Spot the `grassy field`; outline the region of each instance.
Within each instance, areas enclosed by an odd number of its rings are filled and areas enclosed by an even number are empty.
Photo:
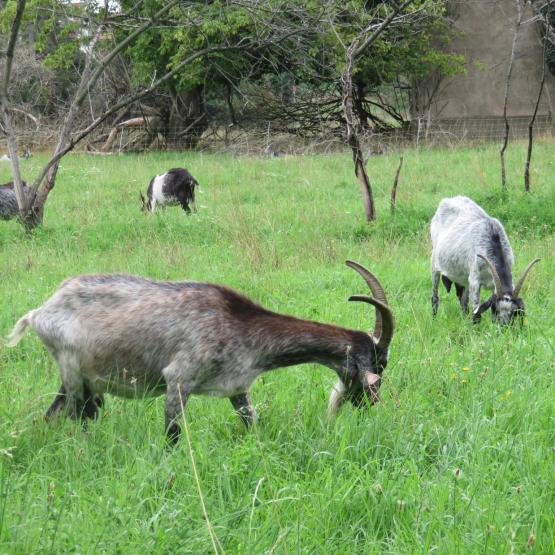
[[[225,399],[194,397],[185,410],[192,449],[183,441],[174,449],[164,448],[163,398],[124,400],[110,396],[100,418],[85,428],[65,419],[47,425],[41,417],[59,386],[58,367],[32,331],[14,350],[0,345],[0,553],[419,553],[553,553],[555,549],[555,474],[554,301],[555,164],[552,141],[536,144],[531,195],[522,193],[523,145],[512,145],[508,157],[508,193],[501,193],[497,146],[406,152],[395,216],[389,215],[389,193],[398,155],[371,158],[368,168],[375,188],[379,220],[371,226],[364,222],[358,188],[349,154],[258,159],[213,155],[170,153],[116,157],[66,156],[47,207],[44,225],[29,237],[16,222],[0,222],[0,335],[5,336],[22,313],[41,304],[65,277],[85,272],[118,271],[165,279],[196,279],[228,284],[274,310],[360,329],[372,329],[374,312],[363,304],[346,302],[349,295],[367,292],[361,277],[343,264],[347,257],[361,262],[379,276],[398,322],[379,405],[357,411],[346,405],[334,421],[327,422],[324,409],[335,376],[328,369],[311,364],[271,372],[257,381],[251,393],[262,422],[254,431],[246,432]],[[440,198],[465,193],[505,223],[516,257],[515,275],[536,255],[543,259],[530,274],[523,292],[529,317],[523,329],[498,329],[488,316],[476,327],[460,314],[455,296],[441,291],[438,318],[431,320],[428,224]],[[188,218],[176,207],[146,218],[140,211],[139,195],[153,174],[177,165],[188,167],[200,182],[199,213]],[[23,162],[24,176],[31,176],[45,158],[38,156]],[[7,165],[0,166],[0,183],[9,178]]]

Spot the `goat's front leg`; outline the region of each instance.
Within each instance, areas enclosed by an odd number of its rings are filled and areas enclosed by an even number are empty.
[[[334,416],[342,405],[346,402],[346,388],[344,383],[342,380],[338,380],[331,390],[328,404],[327,415],[329,419]]]
[[[231,397],[229,399],[235,410],[247,428],[251,427],[258,419],[255,409],[252,405],[249,393],[245,392]]]
[[[468,292],[468,297],[472,307],[473,313],[480,305],[480,287],[479,274],[478,276],[472,273],[471,273],[469,277],[469,281],[467,290]]]
[[[432,271],[432,296],[431,300],[432,304],[432,314],[434,317],[437,313],[439,302],[438,290],[441,274],[439,271]]]

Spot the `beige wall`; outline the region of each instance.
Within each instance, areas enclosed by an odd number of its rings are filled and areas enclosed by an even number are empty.
[[[449,50],[464,54],[466,61],[466,72],[440,81],[439,85],[431,78],[421,84],[413,110],[413,116],[427,117],[432,120],[446,119],[499,117],[503,115],[505,86],[517,14],[515,0],[452,0],[452,8],[456,29],[461,33],[450,46]],[[508,115],[514,117],[531,115],[536,101],[542,70],[542,48],[538,24],[534,22],[527,22],[534,14],[528,6],[523,13],[523,22],[519,35],[509,94]],[[547,71],[546,83],[538,114],[555,116],[555,78]],[[433,100],[429,105],[430,94]]]

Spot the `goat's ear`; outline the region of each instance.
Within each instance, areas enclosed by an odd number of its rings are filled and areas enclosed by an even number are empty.
[[[483,313],[484,312],[491,308],[491,307],[497,299],[497,297],[494,293],[488,300],[483,303],[475,310],[473,314],[472,319],[473,325],[479,322]]]

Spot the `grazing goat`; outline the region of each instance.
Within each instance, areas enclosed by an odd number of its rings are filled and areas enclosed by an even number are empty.
[[[189,205],[190,203],[196,211],[195,200],[195,188],[199,184],[190,173],[186,169],[180,168],[173,168],[163,174],[155,176],[150,182],[147,191],[147,199],[141,192],[142,207],[143,211],[153,213],[157,204],[164,206],[180,204],[183,210],[187,213],[191,212]]]
[[[15,188],[13,182],[8,182],[8,183],[0,185],[0,219],[7,220],[17,217],[19,213],[19,209],[15,192]],[[22,182],[22,186],[24,195],[29,194],[30,189],[25,182]]]
[[[70,417],[95,417],[106,392],[126,397],[166,394],[165,417],[166,433],[170,441],[177,441],[183,407],[192,393],[227,397],[247,427],[257,418],[249,397],[249,387],[261,373],[280,367],[314,362],[328,366],[336,372],[339,379],[331,394],[329,410],[332,414],[347,400],[358,406],[363,405],[366,396],[372,404],[377,401],[383,371],[387,365],[389,348],[394,329],[394,320],[382,287],[374,275],[355,262],[347,261],[366,281],[374,296],[354,295],[348,300],[365,302],[375,306],[376,324],[372,334],[296,318],[267,310],[244,296],[224,286],[192,281],[174,282],[153,280],[122,274],[98,274],[77,276],[64,281],[57,292],[40,307],[27,313],[16,323],[7,344],[16,345],[30,325],[59,363],[62,380],[61,389],[46,413],[47,418],[65,409]]]
[[[479,322],[483,312],[491,308],[493,320],[505,324],[511,323],[516,316],[525,316],[524,304],[519,294],[530,269],[539,259],[533,260],[525,269],[517,284],[513,286],[512,276],[513,254],[507,235],[501,223],[496,219],[489,216],[482,208],[469,198],[462,196],[443,199],[440,203],[431,223],[432,254],[431,259],[433,288],[432,293],[432,311],[435,316],[439,304],[438,289],[440,277],[449,293],[453,282],[463,312],[467,313],[469,298],[473,308],[473,323]],[[480,305],[480,287],[494,290],[493,296]]]

